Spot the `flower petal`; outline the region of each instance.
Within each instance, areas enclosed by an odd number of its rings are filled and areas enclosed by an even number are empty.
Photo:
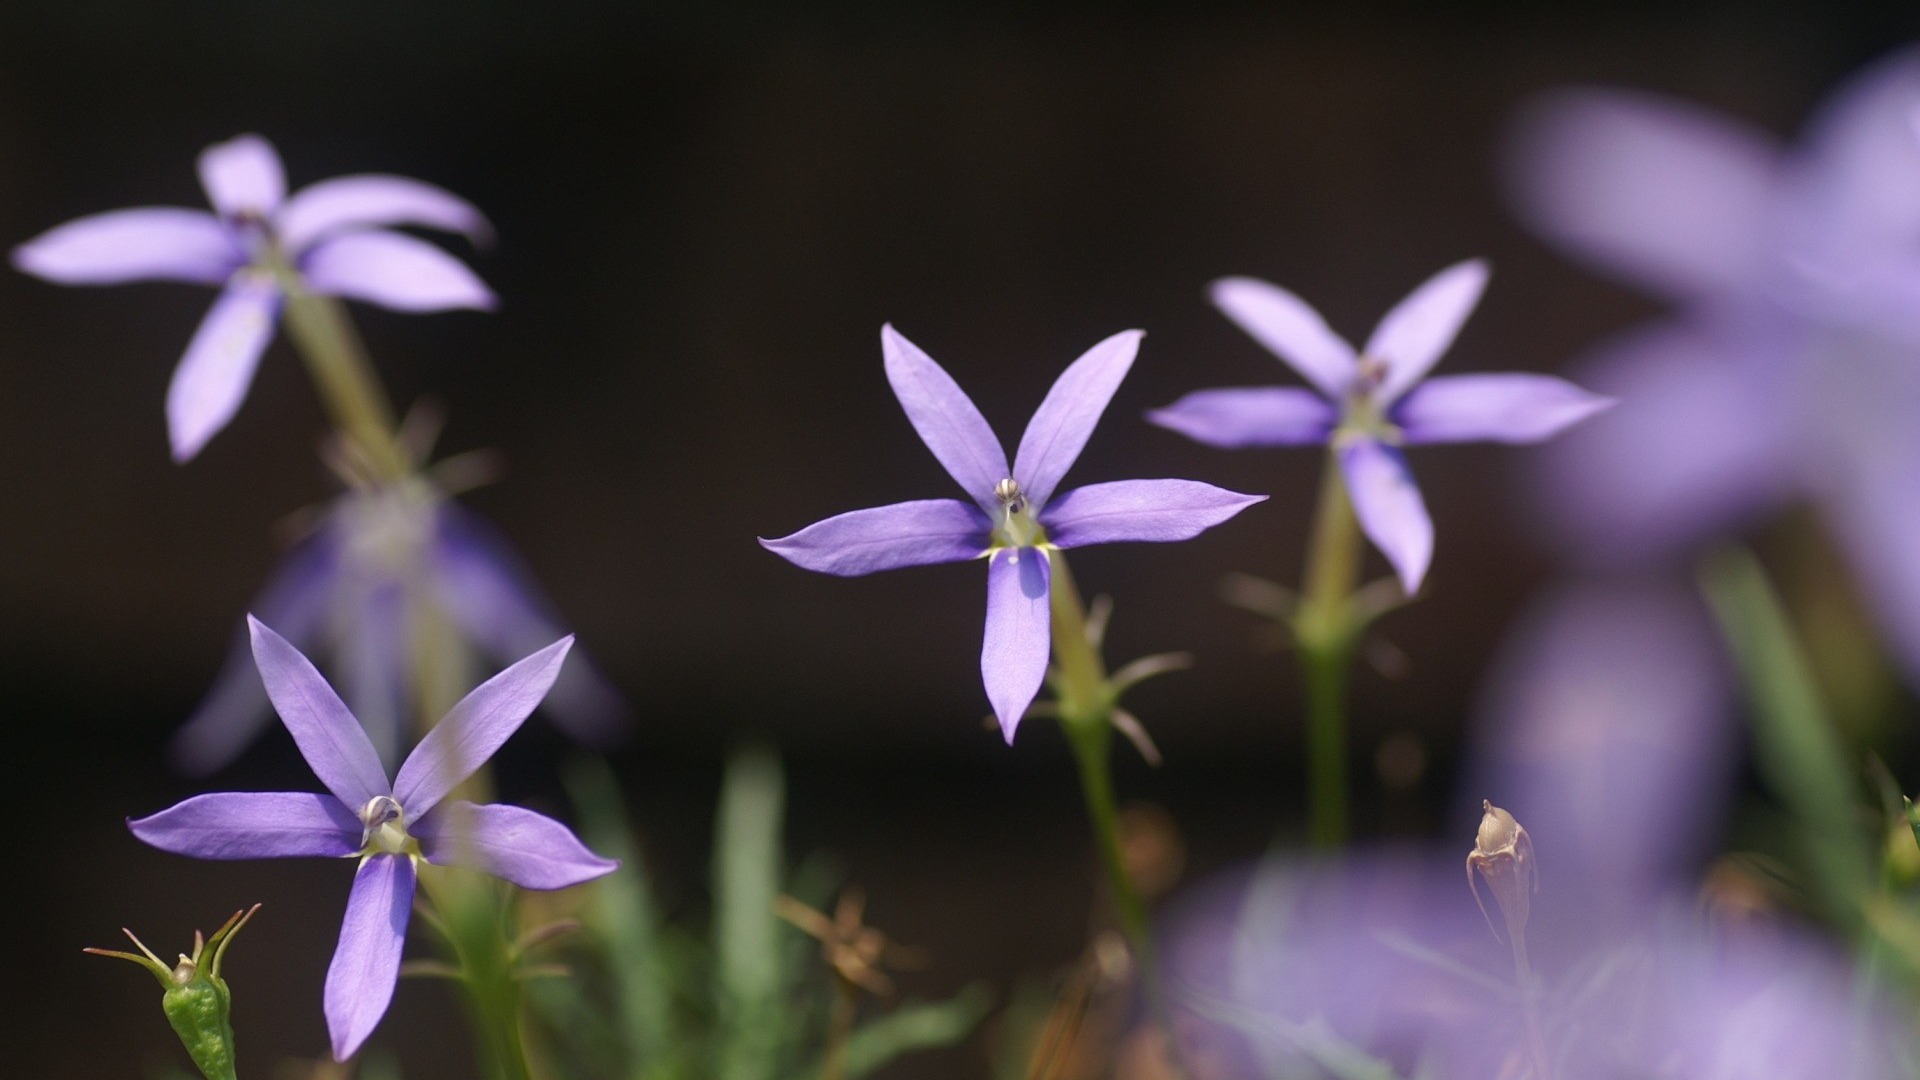
[[[993,492],[998,482],[1011,476],[1003,448],[972,401],[934,360],[886,323],[881,332],[885,369],[890,383],[911,424],[935,457],[975,502],[990,513],[995,511]]]
[[[278,209],[285,196],[286,184],[283,166],[277,153],[268,141],[259,135],[247,134],[209,147],[200,154],[198,165],[200,179],[212,205],[222,216],[230,218],[245,216],[265,218]]]
[[[1356,371],[1356,355],[1348,342],[1333,332],[1313,308],[1289,291],[1255,278],[1231,277],[1216,281],[1210,288],[1211,302],[1233,321],[1329,397],[1343,397]]]
[[[565,888],[612,872],[619,862],[593,855],[567,827],[543,815],[517,806],[456,801],[440,808],[413,830],[428,861],[481,871],[527,889],[548,890]]]
[[[957,500],[939,499],[911,501],[849,512],[825,519],[786,537],[760,540],[762,546],[803,568],[843,576],[858,576],[893,568],[964,561],[982,556],[990,545],[991,522],[977,507]]]
[[[1134,361],[1143,332],[1134,329],[1115,334],[1093,346],[1061,374],[1029,422],[1017,450],[1012,472],[1032,506],[1043,507],[1081,452],[1103,412]]]
[[[1407,444],[1482,441],[1529,443],[1545,440],[1575,423],[1615,405],[1614,399],[1594,394],[1558,377],[1521,373],[1446,376],[1428,379],[1413,388],[1393,409],[1393,420],[1401,427]]]
[[[278,239],[287,251],[297,254],[330,235],[346,231],[397,225],[420,226],[463,234],[476,244],[490,243],[494,230],[481,212],[469,202],[435,185],[404,177],[380,174],[368,174],[339,177],[314,183],[293,194],[274,220]]]
[[[1009,746],[1017,726],[1044,682],[1050,650],[1050,562],[1042,550],[1031,548],[1006,548],[995,551],[989,562],[989,587],[981,668],[985,689]]]
[[[438,505],[431,563],[435,595],[440,605],[488,658],[504,666],[567,633],[518,557],[490,525],[449,501]],[[582,649],[576,646],[541,706],[569,736],[591,745],[606,745],[626,731],[631,718],[626,703]]]
[[[129,820],[128,826],[137,838],[160,850],[206,859],[231,860],[284,857],[343,857],[359,851],[362,826],[354,812],[331,794],[303,792],[223,792],[195,796],[145,818]]]
[[[1145,479],[1094,484],[1067,491],[1046,508],[1040,516],[1050,542],[1063,549],[1119,541],[1163,542],[1185,540],[1232,517],[1245,508],[1266,500],[1266,496],[1242,494],[1201,482],[1179,479]]]
[[[1419,490],[1400,450],[1371,439],[1357,439],[1339,449],[1340,463],[1353,508],[1363,531],[1393,566],[1408,597],[1416,594],[1430,563],[1434,540],[1432,524]]]
[[[411,858],[392,855],[377,855],[363,860],[356,874],[342,923],[340,936],[325,979],[324,1009],[335,1059],[344,1062],[356,1052],[375,1029],[389,1007],[398,979],[403,946],[417,880]]]
[[[151,279],[184,281],[210,285],[223,283],[247,258],[225,225],[205,211],[166,207],[146,207],[96,213],[64,223],[14,248],[11,262],[19,270],[56,283],[72,285],[104,285]]]
[[[1759,272],[1782,167],[1780,150],[1769,136],[1717,114],[1675,100],[1638,92],[1586,90],[1551,94],[1529,108],[1509,140],[1509,185],[1520,215],[1542,235],[1602,269],[1674,297],[1696,297],[1751,285]]]
[[[1339,419],[1335,407],[1317,392],[1291,387],[1213,388],[1192,392],[1172,404],[1146,414],[1150,422],[1206,444],[1229,449],[1249,447],[1306,445],[1326,442]]]
[[[574,639],[569,635],[507,668],[470,692],[424,737],[402,765],[394,781],[393,796],[417,820],[485,763],[538,705],[555,680]]]
[[[332,661],[340,692],[380,759],[383,773],[400,763],[417,681],[416,635],[419,624],[408,581],[383,569],[369,573],[361,566],[343,576],[336,593],[334,607],[337,619]]]
[[[213,687],[170,741],[170,756],[175,768],[190,775],[203,776],[231,762],[264,724],[270,714],[270,704],[251,651],[250,636],[243,621]],[[310,646],[320,634],[339,570],[338,547],[330,533],[321,532],[293,548],[249,607],[264,623],[277,627],[294,647]]]
[[[1427,373],[1451,345],[1464,322],[1478,304],[1487,281],[1488,267],[1484,260],[1472,259],[1448,267],[1424,282],[1386,314],[1375,329],[1364,350],[1367,356],[1385,362],[1386,375],[1374,398],[1383,405],[1395,401]]]
[[[247,271],[237,273],[199,325],[174,373],[168,391],[166,406],[172,454],[177,463],[193,458],[211,437],[228,424],[244,400],[261,357],[273,335],[282,294],[270,277]]]
[[[271,628],[249,614],[248,623],[254,655],[269,696],[301,752],[322,783],[347,806],[357,811],[373,796],[389,794],[387,780],[374,747],[346,706],[309,660]]]
[[[304,281],[313,291],[366,301],[398,311],[421,312],[463,308],[489,311],[498,305],[496,296],[463,262],[423,240],[393,232],[376,230],[350,233],[321,241],[298,260]]]

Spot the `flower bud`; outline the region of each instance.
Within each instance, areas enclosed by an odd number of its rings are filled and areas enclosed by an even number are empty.
[[[219,971],[227,944],[261,905],[257,904],[243,912],[237,912],[208,939],[196,932],[192,954],[182,954],[175,966],[164,963],[129,930],[122,930],[141,951],[137,954],[89,947],[86,952],[129,960],[147,968],[165,988],[161,1005],[170,1023],[205,1080],[235,1080],[235,1038],[230,1022],[231,994]]]
[[[1483,817],[1478,830],[1475,846],[1466,859],[1466,877],[1490,929],[1492,924],[1479,894],[1476,872],[1485,879],[1503,916],[1510,938],[1522,937],[1530,912],[1530,897],[1538,888],[1537,872],[1531,841],[1526,831],[1509,812],[1483,800]]]

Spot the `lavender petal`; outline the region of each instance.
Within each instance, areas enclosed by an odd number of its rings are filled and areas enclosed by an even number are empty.
[[[911,424],[938,461],[977,504],[990,513],[996,510],[993,493],[998,482],[1011,476],[1003,448],[972,401],[936,362],[887,323],[881,332],[886,375]]]
[[[988,600],[981,666],[985,688],[1006,741],[1011,746],[1017,726],[1044,682],[1050,650],[1050,564],[1044,552],[1030,547],[995,550],[989,562]]]
[[[212,436],[228,424],[244,400],[261,357],[273,335],[282,294],[270,278],[246,271],[236,274],[200,324],[174,372],[167,394],[166,407],[172,455],[180,463],[192,459]]]
[[[363,860],[355,876],[342,923],[339,940],[327,972],[324,993],[324,1009],[335,1059],[342,1062],[352,1057],[379,1024],[390,1004],[397,983],[405,934],[412,907],[417,875],[408,857],[381,854]]]
[[[351,713],[310,661],[281,636],[249,614],[248,623],[254,655],[270,699],[317,777],[341,802],[357,810],[373,797],[390,794],[386,778],[375,749]]]
[[[1311,306],[1285,289],[1254,278],[1231,277],[1216,281],[1210,288],[1212,303],[1244,330],[1329,397],[1339,400],[1345,393],[1356,371],[1356,356],[1350,343],[1333,332]]]
[[[1351,502],[1363,532],[1388,559],[1408,596],[1416,595],[1432,558],[1434,532],[1424,501],[1400,450],[1364,437],[1339,448],[1339,460]]]
[[[1450,266],[1424,282],[1385,315],[1372,334],[1364,351],[1368,356],[1386,363],[1386,377],[1374,397],[1383,404],[1394,402],[1425,375],[1445,353],[1480,300],[1487,281],[1488,267],[1484,260],[1472,259]]]
[[[1075,461],[1136,357],[1143,331],[1132,330],[1115,334],[1091,347],[1059,376],[1030,420],[1016,452],[1012,474],[1033,506],[1044,506]]]
[[[977,507],[957,500],[939,499],[912,501],[853,511],[825,519],[786,537],[760,540],[762,546],[806,569],[843,576],[858,576],[899,567],[964,561],[982,556],[990,545],[991,522]]]
[[[1040,516],[1051,543],[1063,549],[1102,543],[1128,541],[1166,542],[1185,540],[1229,519],[1250,506],[1266,500],[1266,496],[1242,494],[1201,482],[1178,479],[1147,479],[1093,484],[1070,490],[1046,507]]]
[[[398,311],[423,312],[459,309],[491,310],[497,306],[497,297],[464,263],[429,243],[410,236],[381,230],[346,233],[320,242],[301,257],[300,267],[304,281],[313,291],[366,301]]]
[[[200,154],[198,165],[200,179],[212,205],[224,217],[231,219],[245,216],[265,218],[277,210],[285,196],[286,183],[283,166],[274,148],[262,136],[247,134],[209,147]]]
[[[552,685],[573,642],[571,634],[512,665],[470,692],[424,737],[400,767],[392,793],[412,817],[419,818],[481,767],[528,717]]]
[[[362,825],[352,810],[331,794],[302,792],[224,792],[195,796],[147,817],[129,820],[129,829],[142,841],[161,850],[205,859],[232,860],[285,857],[342,857],[359,851]]]
[[[428,861],[481,871],[527,889],[551,890],[569,887],[605,875],[618,867],[618,862],[592,854],[567,827],[543,815],[516,806],[455,801],[439,808],[413,830]]]
[[[342,695],[386,770],[399,764],[418,666],[415,654],[418,621],[408,582],[397,576],[362,573],[347,574],[337,587],[333,606],[342,615],[333,658]]]
[[[1578,422],[1615,405],[1615,400],[1592,393],[1558,377],[1520,373],[1445,376],[1427,379],[1408,392],[1391,411],[1408,445],[1473,441],[1530,443],[1542,441]]]
[[[246,260],[228,229],[216,217],[203,211],[166,207],[147,207],[97,213],[66,222],[14,248],[12,264],[21,271],[63,285],[108,285],[140,280],[174,280],[210,285],[220,285]]]
[[[295,193],[281,209],[275,220],[277,236],[287,251],[298,255],[320,240],[342,232],[398,225],[419,226],[462,234],[477,245],[491,242],[493,231],[489,222],[473,204],[435,185],[400,176],[369,174],[334,178],[312,184]]]
[[[1336,408],[1318,393],[1293,387],[1214,388],[1190,393],[1168,406],[1147,413],[1150,422],[1211,446],[1230,449],[1249,447],[1310,445],[1326,442],[1339,420]]]

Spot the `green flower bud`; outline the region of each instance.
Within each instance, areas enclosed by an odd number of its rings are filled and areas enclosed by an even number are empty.
[[[124,959],[139,964],[155,976],[164,988],[162,1007],[172,1027],[206,1080],[235,1080],[235,1037],[230,1022],[231,994],[219,971],[227,944],[261,906],[257,905],[235,914],[207,939],[196,930],[192,954],[181,954],[177,963],[169,967],[128,929],[122,931],[141,950],[139,954],[88,947],[85,952]]]

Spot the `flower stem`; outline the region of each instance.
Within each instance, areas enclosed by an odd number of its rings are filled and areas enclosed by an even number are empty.
[[[1525,943],[1524,924],[1516,925],[1510,917],[1507,922],[1521,998],[1524,1023],[1534,1066],[1534,1080],[1552,1080],[1549,1058],[1539,1018],[1538,986],[1531,968]]]
[[[445,933],[458,968],[476,1044],[489,1080],[532,1080],[521,1029],[521,994],[505,923],[506,913],[498,891],[478,875],[449,868],[421,865],[419,881]]]
[[[1337,452],[1330,450],[1326,459],[1304,573],[1301,603],[1294,615],[1293,628],[1303,676],[1308,719],[1310,834],[1316,848],[1329,849],[1343,844],[1349,833],[1349,801],[1347,777],[1346,682],[1360,623],[1353,602],[1362,554],[1361,536],[1339,467]]]
[[[285,299],[284,324],[303,359],[333,426],[360,450],[378,478],[391,481],[406,476],[412,465],[397,436],[394,414],[344,306],[336,298],[308,292],[291,266],[275,265]]]

